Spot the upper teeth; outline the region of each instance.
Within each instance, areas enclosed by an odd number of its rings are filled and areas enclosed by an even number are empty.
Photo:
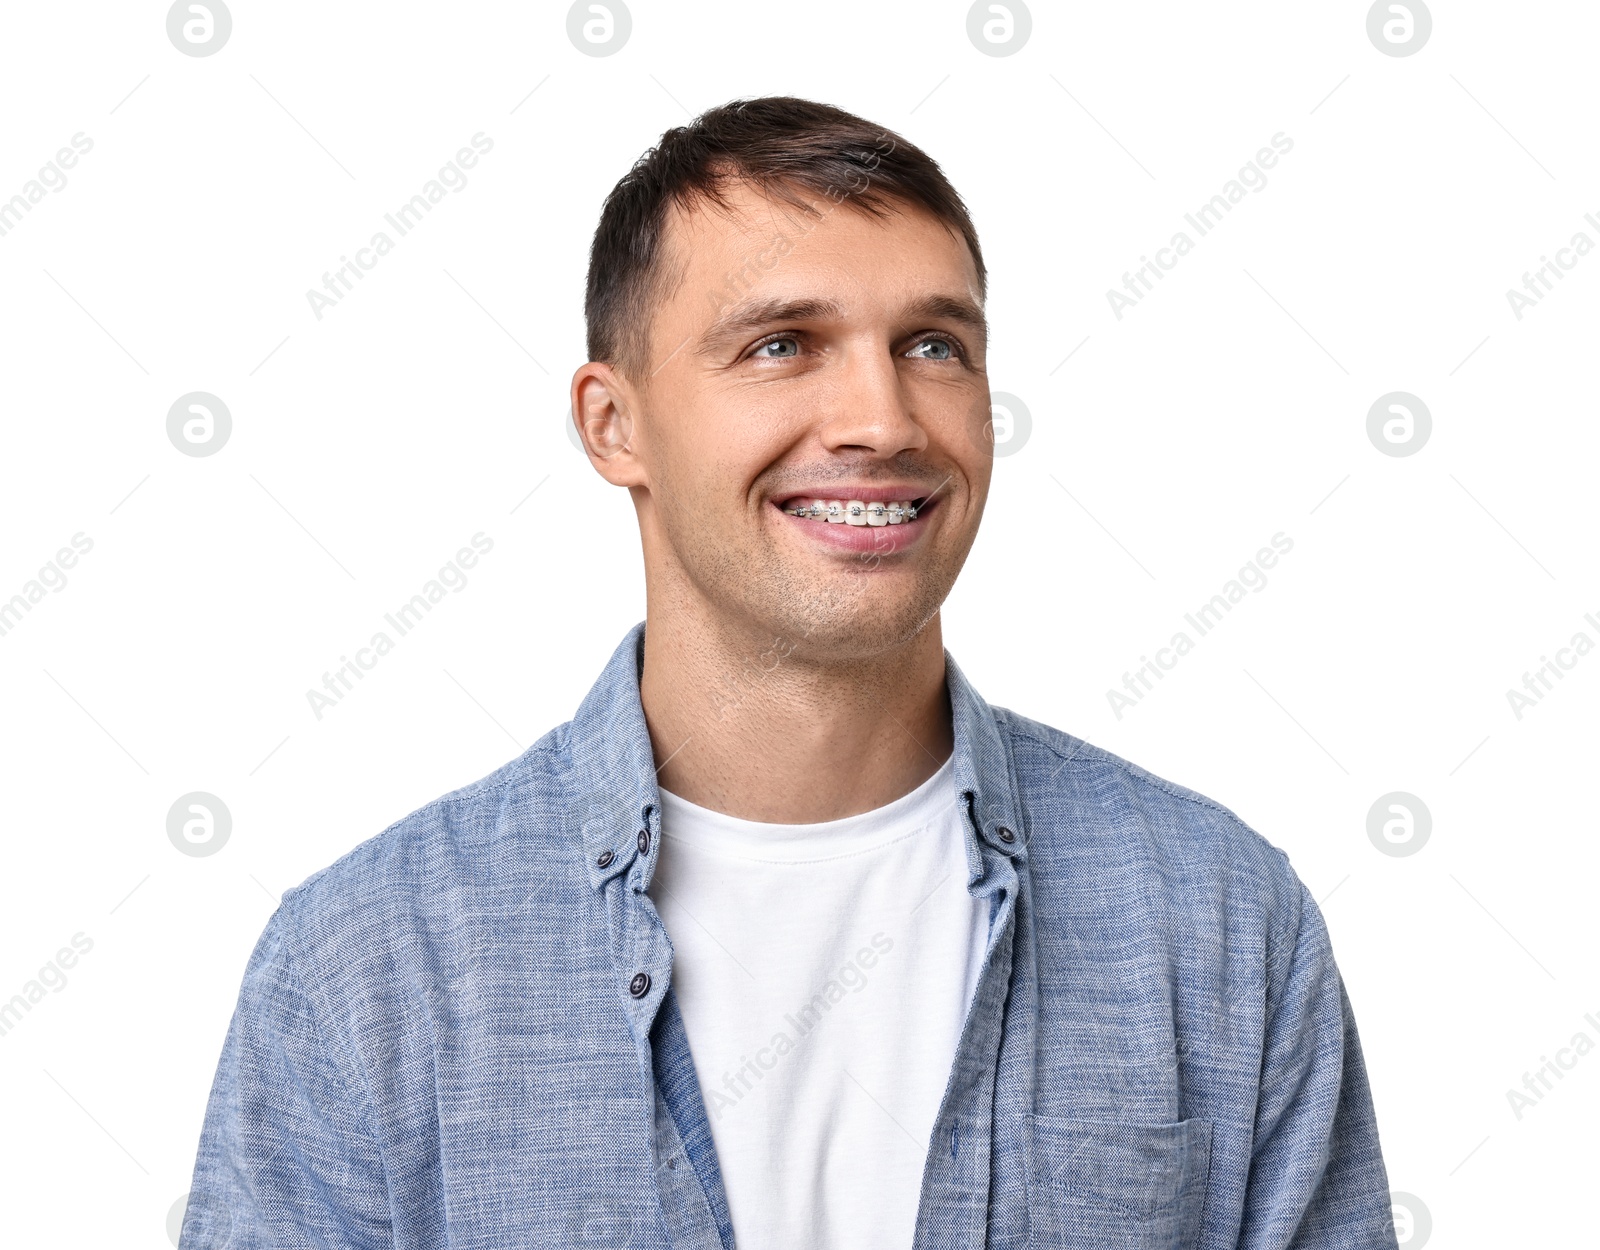
[[[785,510],[789,515],[824,519],[828,522],[876,526],[900,524],[915,519],[919,510],[908,501],[868,502],[857,500],[837,500],[813,499],[790,504]]]

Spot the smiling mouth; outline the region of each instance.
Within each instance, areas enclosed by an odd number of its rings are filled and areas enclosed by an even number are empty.
[[[905,500],[883,501],[867,501],[847,499],[793,499],[782,505],[782,510],[789,515],[822,523],[877,527],[901,525],[913,521],[933,505],[932,497],[919,497]]]

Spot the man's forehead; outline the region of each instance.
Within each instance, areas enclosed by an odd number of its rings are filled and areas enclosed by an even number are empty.
[[[813,231],[837,206],[825,196],[796,185],[766,186],[739,179],[720,182],[714,194],[694,193],[685,200],[674,199],[669,206],[663,242],[690,241],[697,246],[724,240],[745,242],[769,240],[776,234]]]
[[[847,198],[834,202],[805,188],[784,188],[782,192],[741,182],[727,185],[717,203],[697,196],[686,205],[674,204],[668,215],[660,244],[663,272],[672,275],[666,289],[682,294],[682,285],[693,273],[698,282],[731,283],[742,293],[758,282],[764,291],[786,286],[785,278],[795,280],[808,255],[838,260],[841,248],[874,267],[882,261],[882,231],[908,230],[932,237],[931,246],[918,246],[913,256],[899,258],[896,268],[911,280],[919,269],[924,279],[934,277],[930,270],[944,269],[939,286],[981,305],[975,264],[963,240],[943,222],[918,205],[897,200],[865,205]],[[796,288],[787,292],[788,299],[805,299],[822,293]],[[954,259],[960,272],[952,275],[941,261]],[[784,197],[794,195],[810,206],[809,211]]]

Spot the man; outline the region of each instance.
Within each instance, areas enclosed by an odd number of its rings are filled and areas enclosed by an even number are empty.
[[[611,192],[592,249],[587,305],[590,356],[571,383],[575,418],[596,471],[631,494],[643,542],[648,608],[570,722],[482,781],[438,799],[285,894],[249,962],[207,1112],[181,1246],[200,1247],[825,1247],[1393,1248],[1386,1180],[1356,1031],[1319,911],[1282,856],[1221,806],[1059,731],[985,704],[942,648],[939,610],[976,536],[992,468],[981,251],[962,201],[925,153],[857,117],[802,99],[735,102],[670,133]]]

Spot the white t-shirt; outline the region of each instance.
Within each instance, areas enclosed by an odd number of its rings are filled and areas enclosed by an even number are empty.
[[[752,1250],[890,1250],[912,1244],[925,1156],[987,944],[987,909],[969,896],[961,812],[949,760],[924,784],[886,806],[841,820],[797,825],[750,822],[717,813],[662,790],[662,846],[650,892],[675,949],[673,977],[739,1244]]]

